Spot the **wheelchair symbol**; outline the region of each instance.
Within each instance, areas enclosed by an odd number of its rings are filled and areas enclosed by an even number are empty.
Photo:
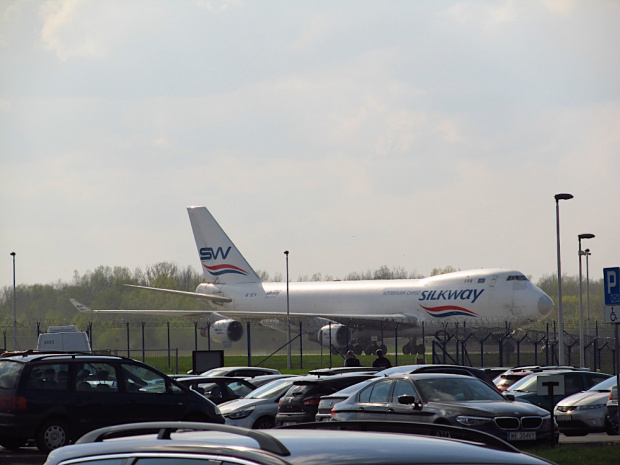
[[[612,309],[610,313],[609,318],[611,322],[615,322],[618,318],[613,309]]]

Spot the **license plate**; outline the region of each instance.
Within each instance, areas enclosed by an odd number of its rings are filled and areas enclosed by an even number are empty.
[[[523,441],[536,440],[536,432],[509,432],[508,435],[508,440],[519,441]]]
[[[572,416],[570,415],[566,415],[562,416],[556,416],[555,418],[558,423],[568,422],[572,421]]]

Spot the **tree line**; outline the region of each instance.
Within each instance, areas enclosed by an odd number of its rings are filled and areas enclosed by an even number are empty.
[[[18,285],[15,289],[17,321],[22,327],[38,321],[56,322],[53,324],[75,324],[82,327],[85,321],[96,321],[107,316],[92,314],[86,316],[78,313],[68,300],[72,297],[92,308],[153,309],[179,309],[198,310],[202,308],[196,299],[128,288],[125,284],[193,291],[203,280],[203,275],[191,267],[182,268],[167,261],[132,271],[128,268],[101,266],[94,270],[81,274],[75,271],[71,282],[60,281],[50,284]],[[576,325],[579,317],[579,277],[563,276],[562,283],[564,323]],[[401,267],[391,268],[383,265],[380,269],[348,273],[343,280],[398,279],[424,277],[414,272],[408,272]],[[589,281],[590,311],[591,321],[604,321],[604,301],[603,278]],[[0,291],[0,327],[11,327],[13,323],[13,286],[5,286]],[[558,275],[550,274],[542,277],[536,284],[555,301],[555,310],[549,319],[557,319]],[[336,278],[318,273],[309,276],[300,276],[298,281],[311,281],[332,280]],[[265,271],[257,271],[262,280],[284,281],[280,273],[271,278]],[[458,270],[453,266],[432,269],[431,276]],[[584,319],[586,308],[586,283],[583,279],[583,297]],[[145,317],[127,315],[126,320]]]

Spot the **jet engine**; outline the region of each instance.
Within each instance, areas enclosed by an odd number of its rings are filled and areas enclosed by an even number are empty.
[[[319,343],[324,347],[330,347],[330,344],[338,348],[346,347],[347,341],[351,342],[351,334],[345,325],[340,324],[324,325],[318,332],[315,339],[311,339]]]
[[[244,333],[243,326],[239,321],[231,319],[222,319],[215,322],[211,323],[209,333],[211,339],[217,342],[238,342],[242,337]],[[207,328],[201,328],[201,336],[206,337]]]

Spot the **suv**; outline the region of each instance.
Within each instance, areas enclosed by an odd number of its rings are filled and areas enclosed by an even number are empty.
[[[172,380],[162,373],[142,363],[124,357],[61,353],[27,352],[0,357],[0,446],[14,450],[24,445],[33,438],[39,450],[44,453],[69,443],[87,432],[100,427],[129,422],[163,420],[188,420],[223,423],[224,419],[215,405],[204,397]]]
[[[345,374],[321,377],[309,376],[307,378],[295,381],[289,390],[280,399],[277,414],[275,420],[277,426],[283,426],[297,423],[308,422],[314,422],[318,410],[318,406],[321,396],[332,394],[354,384],[370,378],[375,378],[376,376],[372,374],[356,373],[358,374]]]
[[[527,401],[551,412],[555,406],[560,400],[571,395],[588,389],[610,377],[610,375],[602,373],[578,370],[550,370],[532,373],[526,376],[514,384],[507,390],[503,393],[514,395],[515,399],[519,401]],[[540,377],[557,376],[564,378],[564,394],[560,395],[554,394],[551,406],[548,395],[538,395],[538,382]]]
[[[193,465],[203,464],[252,465],[300,465],[314,463],[337,465],[360,465],[386,463],[395,465],[414,464],[493,464],[549,465],[549,462],[521,452],[509,444],[486,434],[448,426],[382,423],[338,423],[326,422],[307,425],[298,425],[293,429],[252,430],[224,425],[183,423],[150,423],[116,426],[92,432],[81,438],[76,444],[53,451],[47,458],[46,465],[66,465],[79,463],[83,465],[133,463]]]

